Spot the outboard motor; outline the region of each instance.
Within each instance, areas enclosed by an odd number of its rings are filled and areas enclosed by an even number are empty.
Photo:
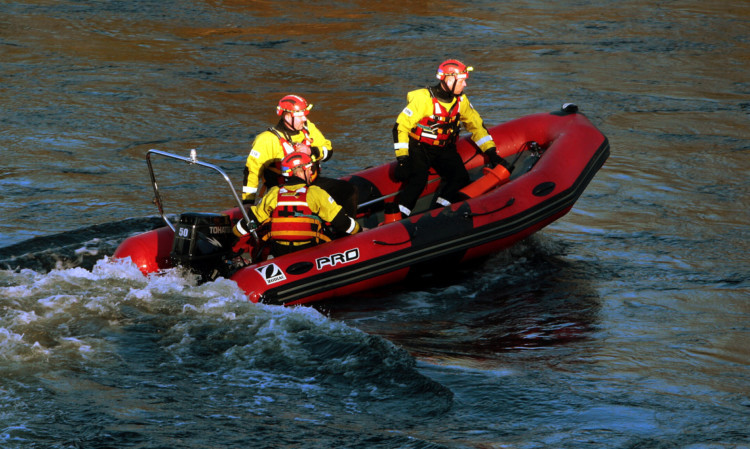
[[[211,213],[183,213],[180,217],[176,230],[170,255],[173,265],[180,265],[190,269],[201,276],[201,282],[214,280],[219,276],[227,276],[229,269],[229,263],[232,253],[232,248],[235,238],[232,231],[231,220],[228,215]]]

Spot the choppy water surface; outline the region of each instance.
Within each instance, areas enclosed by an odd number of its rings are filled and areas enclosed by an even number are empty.
[[[743,1],[503,2],[379,2],[376,10],[364,2],[135,1],[60,1],[4,2],[0,16],[0,149],[0,401],[0,446],[12,448],[399,447],[411,448],[590,447],[727,448],[750,447],[750,261],[748,257],[750,58],[750,5]],[[569,215],[518,245],[480,263],[411,285],[309,307],[289,309],[247,303],[234,283],[223,280],[200,286],[180,272],[144,279],[132,265],[108,259],[122,238],[157,225],[144,157],[149,147],[185,154],[191,147],[239,181],[251,137],[272,123],[276,99],[289,92],[302,94],[315,104],[311,117],[334,143],[335,155],[325,168],[332,176],[391,160],[390,128],[410,89],[430,83],[437,63],[455,56],[475,66],[467,92],[488,125],[575,102],[609,138],[613,153]],[[176,214],[182,201],[211,211],[231,206],[226,189],[171,169],[162,179]]]

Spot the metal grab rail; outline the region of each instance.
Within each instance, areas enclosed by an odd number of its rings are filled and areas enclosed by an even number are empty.
[[[243,216],[247,223],[251,222],[246,210],[231,181],[225,172],[219,167],[213,164],[200,161],[197,158],[197,153],[195,149],[191,149],[189,158],[154,149],[149,149],[146,155],[146,159],[155,196],[153,201],[156,205],[162,218],[171,229],[175,232],[175,227],[166,217],[163,210],[162,202],[151,161],[151,155],[155,154],[182,161],[192,165],[197,165],[209,168],[214,170],[221,174],[228,184]]]

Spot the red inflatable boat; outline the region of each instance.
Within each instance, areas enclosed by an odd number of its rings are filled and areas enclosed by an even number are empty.
[[[403,280],[412,272],[448,264],[452,265],[499,251],[543,228],[568,212],[609,156],[609,140],[573,105],[567,104],[558,112],[536,114],[513,120],[490,129],[499,154],[515,165],[511,174],[485,168],[485,158],[468,138],[458,141],[458,150],[475,182],[463,191],[469,199],[446,207],[429,209],[430,201],[439,184],[439,178],[432,176],[412,216],[393,222],[384,222],[384,206],[395,199],[402,184],[393,180],[394,162],[364,170],[344,178],[359,188],[358,220],[367,230],[301,251],[268,260],[253,236],[236,243],[230,227],[246,213],[240,206],[220,213],[184,213],[175,225],[164,215],[150,157],[157,154],[208,167],[220,172],[231,187],[229,179],[220,168],[197,160],[195,153],[186,158],[150,149],[147,159],[156,196],[155,201],[167,226],[128,238],[116,250],[114,258],[130,258],[145,275],[178,265],[186,265],[207,280],[221,276],[234,280],[253,302],[293,305],[348,295]],[[232,186],[235,201],[242,204]]]

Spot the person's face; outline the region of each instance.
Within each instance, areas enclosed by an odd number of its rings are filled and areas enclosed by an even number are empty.
[[[451,76],[446,76],[444,81],[449,92],[453,93],[455,95],[461,95],[466,87],[466,78],[457,79],[457,77],[453,75],[449,75]]]
[[[312,184],[317,178],[318,173],[318,169],[317,165],[313,164],[311,164],[311,165],[305,168],[305,179],[307,183],[308,184]]]
[[[295,116],[291,113],[287,112],[284,118],[286,124],[289,128],[293,130],[298,131],[302,130],[307,120],[306,116],[304,115]]]
[[[299,167],[294,171],[294,175],[306,181],[308,185],[313,183],[317,177],[317,171],[314,166],[307,166],[303,167]]]

